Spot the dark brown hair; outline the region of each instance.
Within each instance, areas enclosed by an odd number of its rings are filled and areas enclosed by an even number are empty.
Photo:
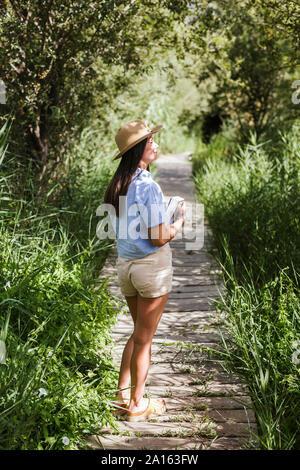
[[[114,207],[116,212],[116,216],[119,217],[119,196],[126,196],[132,177],[138,167],[140,161],[143,155],[145,147],[147,142],[147,138],[138,143],[132,148],[125,152],[122,157],[119,165],[113,177],[108,186],[104,196],[104,203],[112,204]],[[150,166],[148,165],[146,169],[150,172]]]

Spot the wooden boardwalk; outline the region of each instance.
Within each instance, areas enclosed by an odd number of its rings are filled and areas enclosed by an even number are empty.
[[[195,216],[193,220],[192,232],[204,233],[204,246],[197,250],[185,250],[186,241],[191,242],[190,234],[191,229],[184,227],[183,236],[179,232],[170,244],[173,258],[173,287],[157,330],[153,340],[151,364],[146,384],[145,396],[166,397],[167,412],[147,422],[131,423],[120,420],[118,433],[108,427],[102,428],[97,435],[89,436],[87,442],[91,448],[118,449],[190,450],[203,449],[233,450],[252,448],[255,442],[250,431],[256,433],[256,423],[247,388],[238,376],[228,373],[216,357],[210,353],[210,349],[220,349],[220,336],[218,331],[225,333],[222,326],[223,316],[214,310],[214,300],[223,289],[219,269],[211,254],[210,231],[207,223],[202,223],[201,216]],[[194,185],[191,174],[191,164],[187,154],[161,155],[156,162],[158,173],[156,180],[160,185],[166,198],[172,195],[181,195],[189,203],[195,203]],[[119,366],[123,349],[133,329],[132,319],[126,307],[113,330],[113,338],[115,340],[114,357]],[[114,246],[101,275],[111,278],[109,284],[111,293],[123,299],[118,286],[115,264],[117,252]]]

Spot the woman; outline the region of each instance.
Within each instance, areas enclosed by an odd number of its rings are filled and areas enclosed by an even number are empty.
[[[145,384],[150,364],[152,338],[156,330],[172,287],[172,253],[169,242],[183,225],[185,209],[183,204],[179,217],[174,224],[167,225],[164,199],[160,186],[152,179],[149,164],[157,158],[158,145],[153,141],[153,134],[159,131],[163,126],[159,126],[152,130],[147,127],[143,121],[137,120],[120,127],[115,139],[120,151],[114,159],[121,158],[120,164],[105,193],[104,202],[114,205],[116,213],[116,227],[118,256],[117,263],[118,278],[122,294],[125,296],[134,324],[134,329],[124,349],[121,362],[116,403],[124,410],[128,421],[146,420],[150,415],[163,413],[166,408],[165,400],[149,399],[143,397]],[[123,390],[131,386],[129,404]],[[126,205],[122,204],[120,196],[125,196]],[[124,222],[126,229],[124,233]]]

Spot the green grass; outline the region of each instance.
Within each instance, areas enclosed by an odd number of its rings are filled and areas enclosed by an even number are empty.
[[[228,159],[208,157],[203,161],[195,175],[195,181],[200,201],[204,204],[205,214],[213,231],[220,264],[222,268],[226,291],[218,306],[225,314],[225,320],[230,339],[223,341],[223,357],[230,369],[239,372],[244,378],[249,388],[257,418],[261,447],[265,449],[300,449],[300,412],[299,365],[298,360],[300,345],[300,293],[299,284],[300,262],[300,177],[299,124],[295,123],[293,129],[281,135],[277,142],[262,142],[258,144],[254,136],[249,144],[241,148]]]
[[[230,122],[224,121],[221,132],[216,134],[212,135],[209,145],[204,144],[201,140],[198,139],[196,144],[192,161],[192,170],[193,176],[202,171],[205,164],[209,161],[214,162],[214,165],[217,165],[232,162],[233,156],[238,147],[234,139],[234,128]]]
[[[87,434],[95,433],[105,424],[117,425],[111,413],[111,402],[117,383],[117,374],[111,356],[111,328],[121,307],[116,299],[109,294],[106,281],[95,285],[109,246],[109,241],[100,241],[96,236],[96,208],[101,203],[104,189],[110,174],[107,164],[94,169],[93,178],[87,169],[78,171],[78,165],[70,165],[67,176],[67,187],[62,180],[49,181],[47,189],[40,197],[39,205],[34,196],[34,176],[29,164],[25,170],[7,149],[8,124],[0,133],[1,226],[0,230],[0,318],[2,357],[0,365],[0,449],[74,449],[85,448],[85,438]],[[82,159],[89,150],[83,146],[80,150]]]

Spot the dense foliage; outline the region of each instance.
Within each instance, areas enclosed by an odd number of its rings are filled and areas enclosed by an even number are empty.
[[[112,241],[96,238],[97,219],[95,213],[118,162],[110,161],[117,149],[113,137],[122,123],[142,118],[149,126],[163,124],[165,130],[155,136],[162,152],[194,152],[193,165],[196,186],[215,236],[227,291],[223,304],[231,340],[222,356],[246,378],[255,407],[262,447],[270,449],[299,448],[299,367],[297,360],[299,337],[299,120],[299,2],[272,0],[205,0],[147,1],[23,0],[3,0],[0,4],[0,125],[0,168],[0,449],[77,449],[85,446],[85,435],[108,423],[115,424],[110,403],[117,385],[117,371],[111,357],[111,327],[122,307],[98,278]]]
[[[233,156],[232,163],[224,160],[208,156],[196,172],[195,181],[201,201],[204,205],[207,217],[213,230],[226,287],[226,294],[219,303],[219,308],[226,312],[226,323],[230,340],[224,340],[225,348],[222,357],[226,359],[230,367],[243,375],[249,388],[254,406],[259,427],[259,439],[263,449],[298,449],[300,444],[300,407],[299,370],[300,342],[299,338],[300,324],[300,174],[299,123],[288,133],[282,133],[277,147],[269,142],[257,144],[253,135],[252,141]],[[222,146],[222,135],[214,139],[219,141],[219,151]]]

